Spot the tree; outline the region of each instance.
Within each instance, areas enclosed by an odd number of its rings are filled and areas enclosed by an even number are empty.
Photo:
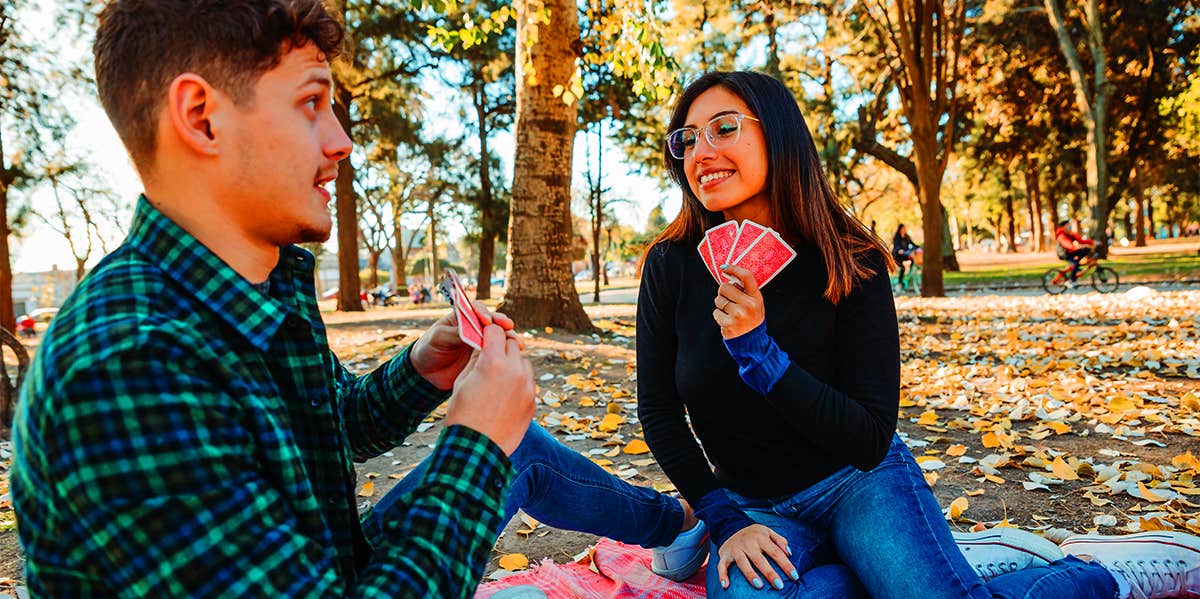
[[[0,327],[11,331],[15,330],[15,310],[12,294],[12,270],[9,244],[11,235],[24,223],[28,213],[28,206],[15,206],[16,193],[36,186],[39,167],[47,158],[43,149],[61,140],[74,123],[57,100],[58,91],[76,84],[83,77],[77,69],[53,70],[18,22],[19,12],[25,8],[25,0],[5,0],[0,6]]]
[[[478,229],[477,243],[479,256],[476,291],[477,299],[490,299],[490,283],[494,267],[496,239],[501,235],[508,216],[506,206],[496,188],[494,161],[489,142],[496,131],[510,127],[513,117],[515,84],[513,62],[516,35],[510,30],[506,29],[498,34],[460,45],[448,44],[447,52],[462,66],[461,76],[453,80],[443,72],[447,83],[462,90],[469,98],[469,105],[474,117],[476,138],[479,145],[479,158],[473,162],[478,172],[478,187],[476,193],[469,194],[468,199],[476,209]],[[492,14],[500,15],[501,8],[494,1],[465,3],[459,11],[448,13],[439,27],[446,28],[460,28],[475,20],[485,19]],[[509,10],[504,10],[504,21],[508,19]]]
[[[414,122],[418,112],[420,91],[416,76],[434,63],[422,41],[425,36],[425,27],[408,3],[381,2],[377,0],[330,0],[331,12],[341,17],[346,29],[345,56],[332,66],[334,111],[347,134],[357,141],[360,156],[365,141],[411,137],[418,128]],[[362,311],[358,261],[359,235],[358,200],[355,185],[358,170],[353,155],[340,162],[335,184],[339,274],[338,311]]]
[[[1092,58],[1092,73],[1090,79],[1079,57],[1069,26],[1063,17],[1058,0],[1044,0],[1047,16],[1056,33],[1061,51],[1067,60],[1077,109],[1087,131],[1087,145],[1086,178],[1088,203],[1092,208],[1093,228],[1090,235],[1097,243],[1097,250],[1102,256],[1106,254],[1108,214],[1107,191],[1108,187],[1107,126],[1108,102],[1114,90],[1108,80],[1107,59],[1098,0],[1083,0],[1086,44]]]
[[[944,212],[940,199],[941,182],[958,134],[962,45],[966,29],[966,0],[895,0],[886,6],[881,0],[873,0],[866,8],[866,14],[882,34],[890,51],[889,66],[898,91],[912,146],[918,194],[921,200],[924,240],[927,248],[940,248],[947,239]],[[943,252],[927,251],[924,258],[923,296],[944,296],[943,275]],[[891,165],[899,155],[866,150]]]
[[[34,212],[41,221],[65,239],[75,261],[76,282],[82,280],[85,274],[86,265],[98,248],[102,254],[108,253],[108,241],[101,225],[107,225],[114,230],[120,230],[122,206],[118,198],[110,189],[98,184],[93,168],[86,161],[67,159],[61,151],[52,161],[45,166],[40,177],[49,185],[54,203],[53,209],[49,212],[41,210]]]

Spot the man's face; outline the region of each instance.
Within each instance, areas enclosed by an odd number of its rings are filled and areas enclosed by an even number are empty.
[[[349,155],[352,143],[332,110],[330,68],[315,44],[309,43],[285,53],[279,65],[263,74],[254,87],[252,103],[247,107],[234,107],[226,119],[225,132],[231,138],[222,157],[222,170],[230,179],[218,187],[226,190],[221,199],[225,215],[253,241],[278,246],[329,239],[332,223],[330,209],[331,193],[324,187],[335,179],[338,162]]]

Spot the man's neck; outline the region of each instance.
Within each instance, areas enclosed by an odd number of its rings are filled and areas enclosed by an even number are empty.
[[[251,284],[266,281],[279,260],[279,247],[252,239],[235,223],[221,214],[219,201],[200,193],[183,193],[147,185],[145,195],[148,201],[164,215],[194,237]]]

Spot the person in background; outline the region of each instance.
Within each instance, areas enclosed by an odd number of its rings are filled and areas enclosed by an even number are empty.
[[[1069,279],[1066,286],[1073,288],[1076,284],[1081,262],[1089,256],[1094,249],[1094,241],[1081,236],[1077,231],[1073,222],[1068,219],[1059,221],[1055,230],[1056,248],[1056,253],[1060,259],[1066,260],[1070,264]]]
[[[908,233],[904,224],[899,224],[893,237],[892,244],[892,255],[897,267],[898,273],[898,286],[903,289],[906,285],[906,263],[912,264],[914,260],[913,254],[919,247],[912,240]]]

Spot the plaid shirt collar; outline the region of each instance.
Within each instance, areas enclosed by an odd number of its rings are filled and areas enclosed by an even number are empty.
[[[211,309],[256,348],[265,351],[289,313],[304,314],[300,306],[289,306],[256,288],[192,235],[159,211],[142,194],[138,201],[127,243],[171,276],[186,292]],[[315,265],[310,253],[295,246],[280,247],[280,260],[270,276],[272,290],[292,286],[299,276],[312,277]]]

